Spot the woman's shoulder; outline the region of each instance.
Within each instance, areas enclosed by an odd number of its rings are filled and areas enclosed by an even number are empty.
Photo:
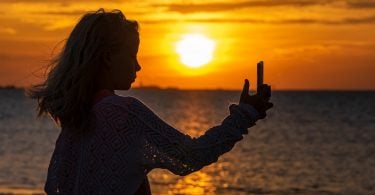
[[[93,107],[92,111],[95,116],[104,120],[112,119],[116,119],[119,117],[126,117],[130,115],[135,116],[139,119],[145,119],[154,118],[155,114],[154,112],[141,101],[134,97],[130,96],[122,96],[115,95],[109,96],[104,98]]]
[[[128,110],[129,109],[133,110],[137,108],[139,109],[140,107],[142,109],[146,108],[145,104],[141,101],[134,97],[130,96],[125,96],[113,95],[104,98],[94,106],[94,110],[97,109],[110,108],[112,107],[117,108],[115,107],[120,108]]]

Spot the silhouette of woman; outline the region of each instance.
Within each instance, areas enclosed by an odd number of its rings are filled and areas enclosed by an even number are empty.
[[[249,81],[245,81],[239,104],[233,104],[229,106],[230,113],[220,125],[211,128],[198,138],[193,138],[180,132],[163,121],[140,101],[133,97],[125,97],[116,95],[113,90],[128,90],[136,78],[136,74],[141,68],[137,60],[139,42],[138,25],[136,21],[127,20],[121,11],[115,10],[108,12],[100,9],[95,12],[89,12],[82,17],[71,33],[59,55],[51,63],[51,68],[45,81],[41,84],[34,86],[27,91],[28,96],[38,100],[38,116],[50,115],[61,128],[49,166],[47,178],[44,191],[48,194],[151,194],[147,175],[153,168],[163,168],[182,176],[187,175],[217,161],[219,156],[231,150],[235,143],[243,139],[243,134],[247,134],[247,128],[253,126],[257,120],[266,117],[266,110],[273,106],[264,94],[249,95]],[[270,94],[270,86],[264,85],[263,90]]]

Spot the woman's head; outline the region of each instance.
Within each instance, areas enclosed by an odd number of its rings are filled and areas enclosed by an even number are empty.
[[[117,10],[109,12],[105,12],[103,8],[95,12],[89,12],[82,17],[72,31],[60,53],[51,62],[51,68],[45,81],[41,84],[33,86],[27,93],[29,97],[37,99],[39,104],[39,112],[38,116],[45,114],[50,114],[56,122],[71,129],[78,132],[82,132],[89,122],[89,115],[92,97],[97,90],[101,88],[124,90],[129,89],[131,84],[134,80],[136,71],[141,70],[136,58],[139,43],[138,24],[136,21],[127,20],[121,11]]]
[[[97,85],[101,88],[114,89],[125,90],[129,89],[136,78],[136,72],[142,69],[138,63],[137,56],[139,44],[139,38],[138,34],[134,33],[129,33],[126,37],[122,37],[119,39],[125,39],[115,47],[112,47],[108,50],[104,50],[103,54],[103,61],[100,67],[100,74],[97,78],[99,83]]]
[[[71,57],[78,59],[78,66],[82,66],[85,71],[79,71],[83,75],[87,75],[87,71],[90,71],[91,81],[95,81],[95,88],[104,88],[116,90],[126,90],[130,88],[130,84],[134,81],[136,71],[141,70],[137,60],[137,55],[139,43],[138,22],[127,20],[123,14],[118,10],[107,12],[100,8],[97,12],[86,13],[73,30],[66,44],[67,53],[75,55]]]

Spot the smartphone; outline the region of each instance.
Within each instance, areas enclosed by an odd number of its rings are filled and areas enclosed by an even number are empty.
[[[264,65],[263,61],[259,61],[257,64],[257,92],[260,93],[261,93],[261,86],[263,85],[264,79]]]

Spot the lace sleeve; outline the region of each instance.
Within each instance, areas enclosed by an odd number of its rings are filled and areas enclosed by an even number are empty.
[[[53,152],[48,168],[48,170],[46,182],[44,187],[44,191],[48,194],[52,194],[57,193],[58,185],[58,172],[57,174],[58,169],[57,165],[59,162],[58,163],[59,153],[59,148],[55,148],[55,149]],[[60,133],[56,141],[56,143],[60,142],[62,134]],[[58,146],[58,144],[54,144],[57,146]]]
[[[217,161],[219,156],[231,150],[235,143],[243,139],[242,134],[247,134],[247,128],[254,125],[258,115],[257,111],[251,105],[236,105],[232,104],[230,107],[230,115],[224,119],[221,125],[215,126],[207,130],[204,135],[197,138],[192,138],[188,135],[182,133],[165,122],[156,115],[150,109],[137,99],[133,98],[134,99],[129,106],[129,111],[138,121],[138,129],[140,125],[144,133],[142,150],[143,152],[143,164],[149,171],[154,168],[160,168],[167,169],[178,175],[186,175],[201,169],[205,166]]]

